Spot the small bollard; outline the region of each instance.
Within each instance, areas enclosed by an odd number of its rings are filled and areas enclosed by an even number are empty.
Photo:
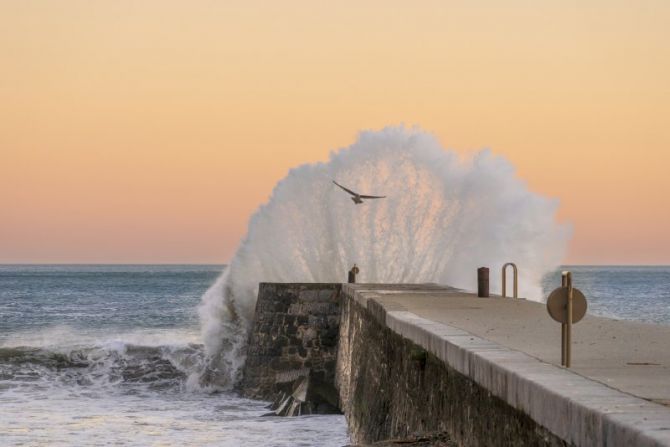
[[[489,268],[485,267],[481,267],[477,269],[478,289],[478,297],[489,297]]]
[[[350,271],[348,273],[348,283],[356,283],[356,276],[359,272],[359,269],[355,263],[354,265]]]

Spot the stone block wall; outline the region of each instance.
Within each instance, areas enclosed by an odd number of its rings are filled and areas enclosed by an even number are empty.
[[[337,358],[340,312],[340,284],[260,283],[253,328],[248,341],[247,358],[240,387],[243,395],[253,398],[273,401],[276,414],[289,415],[339,412],[338,392],[334,388],[335,367]]]

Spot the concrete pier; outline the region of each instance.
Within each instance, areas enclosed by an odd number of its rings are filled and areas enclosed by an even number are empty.
[[[367,289],[374,286],[358,286],[359,296],[372,297],[385,308],[407,311],[428,320],[464,330],[472,334],[505,347],[520,351],[545,362],[560,365],[560,325],[549,318],[544,304],[520,299],[501,298],[475,299],[476,295],[450,290],[423,290],[420,286],[412,290]],[[618,320],[588,315],[573,328],[573,365],[569,370],[624,392],[665,405],[670,405],[670,326]]]
[[[448,408],[440,415],[440,405],[430,404],[428,395],[426,403],[434,417],[461,419],[433,425],[422,422],[420,409],[405,417],[409,423],[429,425],[431,430],[446,429],[459,445],[504,445],[519,436],[519,445],[640,446],[670,446],[670,409],[666,405],[670,399],[670,327],[614,320],[588,316],[574,328],[573,368],[569,370],[556,365],[560,364],[560,325],[550,319],[543,304],[507,298],[482,298],[453,289],[418,285],[343,285],[342,298],[371,315],[381,326],[422,348],[444,363],[446,375],[452,374],[452,380],[486,390],[503,403],[490,426],[468,418],[467,414],[482,412],[483,406],[495,403],[483,400],[479,391],[467,394],[452,391],[448,399],[460,400],[459,405],[470,406],[467,413],[454,415],[454,408]],[[366,415],[346,403],[355,401],[354,395],[361,388],[343,382],[340,386],[344,409],[358,439],[368,442],[376,436],[395,436],[400,432],[410,432],[421,427],[397,428],[398,421],[392,421],[386,433],[376,433],[363,426],[369,422],[352,420]],[[341,322],[339,362],[346,363],[344,347],[348,340]],[[514,431],[506,441],[483,431],[489,430],[497,436],[506,436],[499,424],[511,425]],[[404,405],[392,395],[388,395],[388,406]],[[406,407],[397,412],[391,407],[390,418],[408,413]],[[352,376],[351,372],[340,371],[339,377]],[[472,432],[465,424],[480,424]],[[523,427],[538,435],[528,437]],[[405,394],[403,399],[411,399],[411,394]]]
[[[255,321],[241,388],[245,395],[275,401],[275,414],[288,415],[341,411],[346,415],[353,442],[362,445],[395,440],[407,445],[413,439],[429,440],[420,445],[496,446],[628,446],[651,447],[670,446],[670,327],[587,316],[573,328],[573,369],[560,367],[560,325],[549,317],[544,304],[519,299],[495,297],[483,298],[451,288],[433,285],[337,284],[261,284]]]

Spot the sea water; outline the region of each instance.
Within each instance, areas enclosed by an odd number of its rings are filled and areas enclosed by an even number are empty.
[[[561,285],[561,271],[572,271],[573,285],[582,291],[587,298],[588,310],[590,314],[614,318],[664,324],[670,324],[670,266],[564,266],[546,275],[542,281],[545,299],[553,289]]]
[[[309,416],[297,418],[265,417],[267,403],[242,398],[232,392],[203,387],[198,381],[204,362],[197,308],[202,294],[222,272],[222,266],[36,266],[0,266],[0,445],[40,445],[51,446],[126,445],[141,446],[164,445],[232,446],[342,446],[348,443],[346,424],[343,416]]]

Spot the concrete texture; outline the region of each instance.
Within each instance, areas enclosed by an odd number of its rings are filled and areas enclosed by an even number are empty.
[[[666,344],[670,339],[670,327],[618,321],[588,316],[573,328],[573,370],[567,370],[554,364],[560,362],[560,325],[549,318],[543,305],[523,300],[484,298],[437,286],[343,285],[343,294],[366,310],[372,318],[395,333],[423,348],[445,363],[446,367],[469,379],[512,408],[524,413],[538,425],[567,444],[575,445],[640,446],[670,445],[670,408],[660,405],[670,399],[670,352]],[[355,398],[355,393],[347,383],[339,385],[342,402]],[[352,340],[342,339],[346,328],[340,326],[340,356],[353,355],[342,348]],[[338,378],[350,373],[338,358]],[[478,445],[475,438],[463,444]]]

